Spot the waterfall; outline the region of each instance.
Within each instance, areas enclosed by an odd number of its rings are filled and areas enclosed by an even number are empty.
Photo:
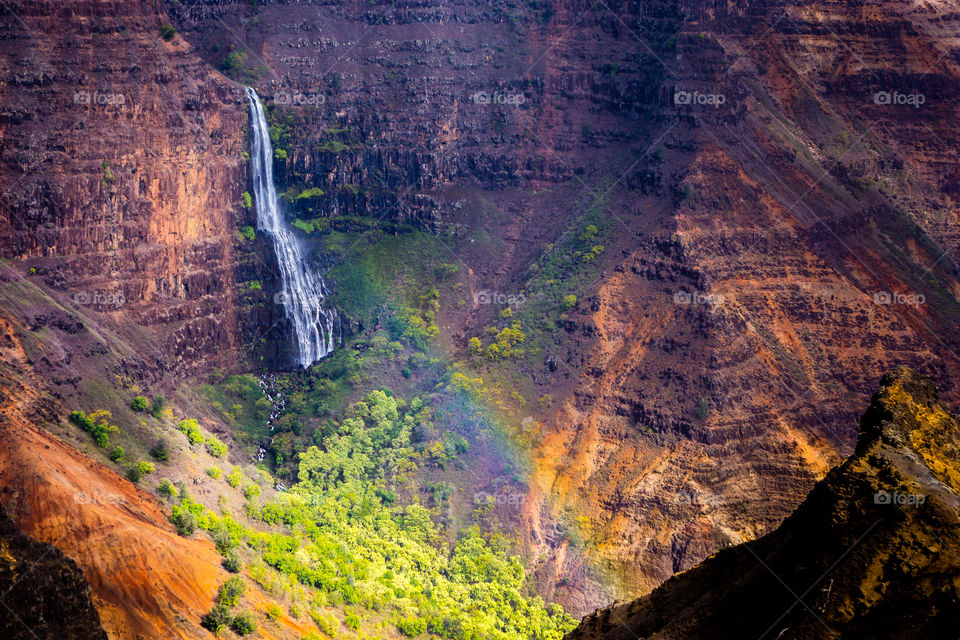
[[[305,264],[300,246],[283,217],[273,177],[273,152],[263,106],[254,90],[247,86],[251,117],[251,168],[258,228],[270,235],[279,262],[282,284],[281,300],[287,318],[292,322],[297,363],[305,368],[334,350],[334,327],[338,319],[334,310],[324,308],[323,303],[327,291],[322,278]]]

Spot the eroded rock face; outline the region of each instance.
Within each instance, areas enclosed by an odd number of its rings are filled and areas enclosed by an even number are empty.
[[[236,243],[234,229],[252,220],[238,208],[244,175],[245,104],[238,88],[212,71],[233,47],[247,55],[248,81],[292,119],[288,156],[277,172],[284,184],[322,188],[325,198],[294,205],[312,216],[362,215],[443,233],[472,274],[474,290],[521,291],[530,282],[530,268],[582,211],[596,207],[612,222],[598,277],[552,333],[554,347],[529,374],[557,402],[535,416],[547,426],[535,443],[537,464],[521,530],[530,549],[550,558],[537,569],[538,590],[581,614],[610,599],[643,593],[726,544],[754,538],[778,524],[855,442],[854,413],[882,372],[905,362],[937,378],[947,398],[956,398],[958,316],[956,188],[956,19],[948,4],[751,3],[649,2],[597,5],[586,0],[508,6],[483,2],[238,2],[187,0],[170,5],[171,19],[192,44],[159,37],[163,16],[148,2],[76,2],[15,3],[23,24],[4,13],[3,164],[0,236],[6,256],[76,316],[50,314],[47,302],[16,309],[18,321],[58,338],[29,365],[63,388],[77,388],[83,375],[71,364],[117,347],[97,323],[151,329],[125,332],[116,374],[158,381],[163,371],[191,372],[236,361],[240,347],[283,332],[266,245]],[[497,310],[473,306],[443,315],[453,336],[477,335]],[[564,510],[579,515],[591,555],[585,563],[564,531],[548,525]],[[4,277],[6,301],[20,295],[19,280]],[[471,244],[479,227],[490,244]],[[263,281],[260,295],[241,284]]]
[[[597,611],[566,637],[570,640],[605,639],[735,638],[768,636],[782,638],[877,637],[895,638],[950,637],[960,616],[960,537],[958,452],[960,448],[960,425],[940,399],[929,380],[904,367],[886,376],[862,420],[856,453],[819,482],[804,502],[778,529],[755,541],[722,550],[693,569],[671,579],[643,599]]]
[[[232,44],[266,69],[257,87],[291,123],[289,154],[279,175],[291,185],[323,188],[324,199],[295,205],[319,216],[358,214],[449,233],[455,254],[472,271],[475,290],[518,292],[531,283],[531,266],[583,211],[599,208],[610,222],[600,274],[552,334],[555,347],[530,374],[540,392],[555,396],[555,408],[536,417],[547,427],[535,445],[539,460],[532,487],[525,532],[529,546],[550,556],[538,573],[540,592],[581,613],[611,599],[643,593],[724,545],[758,537],[782,521],[826,472],[854,448],[856,411],[884,370],[905,363],[935,377],[947,398],[956,399],[958,260],[957,211],[950,194],[956,181],[956,17],[946,4],[759,3],[645,2],[596,6],[586,0],[510,6],[461,0],[438,6],[423,3],[237,2],[190,0],[171,9],[179,27],[211,64],[219,65]],[[564,510],[584,518],[579,536],[592,542],[586,564],[548,522]],[[488,324],[495,311],[474,307],[443,316],[464,343]],[[483,248],[469,238],[477,226],[493,241]]]
[[[251,251],[255,243],[239,243],[235,231],[250,215],[239,206],[247,172],[244,158],[247,115],[241,88],[210,69],[181,37],[162,38],[161,25],[170,21],[155,2],[73,1],[13,2],[0,21],[4,43],[0,51],[0,122],[4,143],[0,158],[0,245],[3,257],[23,260],[36,279],[62,296],[64,304],[82,306],[104,315],[104,321],[146,326],[159,343],[159,353],[148,354],[144,361],[180,374],[236,364],[240,357],[240,325],[252,319],[245,314],[238,279],[269,280],[269,261],[260,264]]]

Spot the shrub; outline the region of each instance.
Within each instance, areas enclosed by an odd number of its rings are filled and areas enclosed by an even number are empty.
[[[241,197],[242,204],[243,208],[248,210],[252,208],[252,196],[248,191],[244,191]],[[252,233],[253,229],[250,227],[245,227],[245,228],[250,228]]]
[[[95,411],[88,415],[81,411],[72,411],[69,416],[70,421],[84,430],[93,438],[97,446],[104,448],[109,446],[110,434],[120,431],[116,426],[108,424],[111,417],[110,412],[103,410]]]
[[[222,458],[227,454],[228,450],[227,446],[217,438],[212,436],[206,441],[206,447],[209,454],[215,457]]]
[[[250,499],[256,496],[260,495],[261,491],[257,485],[250,484],[245,487],[243,492],[246,499]]]
[[[214,479],[221,478],[222,472],[220,468],[216,466],[212,466],[206,469],[206,474],[210,477]]]
[[[570,294],[563,297],[563,304],[564,308],[569,310],[576,306],[577,302],[577,298],[574,294]]]
[[[231,473],[226,477],[226,480],[229,485],[234,488],[238,488],[240,486],[242,479],[242,475],[239,467],[235,467]]]
[[[166,499],[171,499],[177,496],[177,491],[172,482],[168,479],[162,479],[157,487],[157,493]]]
[[[186,419],[178,422],[178,430],[186,434],[189,442],[191,446],[198,444],[202,444],[206,442],[206,440],[200,431],[199,423],[194,419]]]
[[[232,51],[226,56],[221,65],[221,69],[229,74],[230,72],[235,71],[241,68],[245,65],[247,56],[246,52]]]
[[[232,619],[230,608],[218,602],[210,612],[201,617],[201,626],[214,633],[218,632],[228,625]]]
[[[468,349],[472,355],[480,355],[482,351],[482,345],[481,340],[477,337],[471,337],[468,342]]]
[[[254,632],[257,628],[256,619],[250,611],[244,610],[237,614],[230,623],[230,628],[239,635],[244,636]]]
[[[122,462],[124,457],[125,453],[124,449],[120,446],[116,446],[111,452],[109,456],[111,461],[118,462]]]
[[[198,522],[197,516],[186,508],[178,506],[173,506],[170,520],[180,534],[186,537],[190,536],[196,530]]]
[[[163,413],[166,407],[166,401],[164,396],[156,396],[153,400],[151,407],[151,413],[155,419],[159,420],[162,419]]]
[[[427,622],[425,619],[417,617],[418,618],[409,618],[398,621],[396,625],[399,631],[404,635],[410,637],[416,637],[427,631]]]
[[[272,603],[268,605],[265,611],[267,617],[272,620],[278,620],[281,614],[282,614],[282,610],[279,605]]]
[[[354,612],[346,612],[344,623],[345,622],[346,626],[355,630],[359,630],[361,621],[359,616]]]
[[[127,479],[132,482],[137,483],[142,477],[138,467],[134,466],[129,468],[126,474]]]
[[[147,461],[141,461],[138,466],[138,469],[141,476],[147,475],[154,472],[156,466],[152,463]]]
[[[162,38],[166,41],[171,41],[176,34],[176,30],[171,24],[167,23],[163,23],[161,26],[160,31]]]
[[[222,563],[223,568],[232,573],[238,573],[242,570],[243,566],[239,553],[235,547],[227,551],[223,560]]]
[[[131,409],[137,412],[142,412],[147,410],[150,405],[149,401],[146,397],[137,395],[131,402]]]
[[[217,600],[218,604],[223,604],[229,607],[236,606],[246,589],[246,583],[242,577],[234,575],[227,579],[220,587],[218,591]]]
[[[160,462],[165,462],[169,460],[169,451],[165,440],[159,439],[149,453],[153,458]]]

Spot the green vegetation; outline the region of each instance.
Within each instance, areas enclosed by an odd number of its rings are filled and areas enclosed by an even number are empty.
[[[328,220],[320,218],[308,220],[303,220],[298,218],[293,221],[293,226],[305,233],[310,234],[316,232],[323,231],[328,228]]]
[[[159,439],[149,453],[155,459],[160,462],[164,462],[168,461],[170,456],[168,447],[164,439]]]
[[[104,448],[108,447],[110,443],[110,435],[119,432],[118,426],[108,424],[112,417],[111,412],[104,410],[94,411],[88,415],[81,411],[77,410],[71,412],[69,416],[70,421],[81,428],[86,432],[90,434],[97,446]]]
[[[480,338],[474,337],[468,341],[468,347],[471,353],[478,356],[482,354],[486,360],[493,361],[522,357],[525,353],[523,348],[519,346],[526,340],[526,334],[522,331],[520,322],[514,322],[509,325],[498,330],[494,327],[487,327],[487,334],[492,337],[492,342],[484,348]]]
[[[225,72],[228,75],[234,74],[240,70],[245,66],[247,58],[246,52],[234,50],[227,54],[221,64],[221,70]]]
[[[177,429],[187,435],[189,443],[192,446],[205,443],[206,439],[200,431],[198,422],[194,419],[186,419],[179,422]]]
[[[161,420],[166,407],[166,400],[164,396],[155,396],[152,402],[151,409],[151,413],[156,420]]]
[[[243,564],[239,554],[236,548],[231,548],[226,551],[222,565],[226,570],[232,573],[238,573],[243,569]]]
[[[233,610],[239,602],[246,589],[246,582],[239,576],[230,576],[220,587],[213,609],[201,618],[201,623],[203,627],[215,633],[228,626],[238,634],[245,635],[257,629],[255,621],[248,612],[242,612],[234,616]]]
[[[181,535],[186,536],[192,535],[196,529],[198,524],[198,519],[194,512],[187,508],[180,506],[174,506],[170,517],[170,521]]]
[[[114,184],[115,177],[111,169],[109,161],[103,161],[101,166],[102,166],[103,173],[101,182],[104,186],[108,186]]]
[[[176,33],[176,29],[172,25],[168,23],[163,23],[160,28],[160,34],[162,38],[166,41],[171,41],[174,37]]]
[[[259,386],[257,378],[251,375],[236,375],[227,377],[214,384],[203,385],[202,389],[212,406],[228,424],[235,425],[234,437],[242,443],[269,438],[270,431],[264,425],[272,410],[272,406]]]
[[[250,611],[245,610],[235,615],[234,615],[229,625],[232,631],[239,635],[244,636],[254,632],[257,628],[256,620]]]
[[[221,469],[216,466],[212,466],[206,469],[206,474],[213,479],[217,479],[221,477],[222,473]]]
[[[253,241],[255,238],[255,229],[251,226],[247,225],[242,227],[238,230],[238,237],[244,241]]]
[[[215,457],[222,458],[228,453],[228,449],[226,445],[216,437],[212,436],[206,441],[206,448],[209,454]]]
[[[318,147],[319,152],[338,154],[350,148],[348,145],[336,140],[325,140]]]
[[[299,194],[294,197],[294,201],[298,201],[308,199],[318,198],[324,195],[324,191],[319,188],[309,188],[301,191]]]
[[[241,196],[241,203],[244,209],[249,210],[252,208],[253,204],[251,195],[248,191],[244,191]],[[249,228],[248,226],[244,228]]]
[[[238,488],[242,480],[242,475],[241,471],[239,467],[235,467],[232,471],[226,478],[227,483],[234,488]]]
[[[127,471],[126,477],[132,482],[136,483],[146,475],[154,472],[155,468],[153,463],[145,461],[142,461],[137,464],[130,467]]]
[[[147,410],[150,406],[150,402],[146,397],[137,395],[131,402],[131,409],[137,412],[143,412]]]
[[[298,583],[306,592],[310,615],[327,635],[334,635],[339,625],[333,611],[343,611],[342,625],[356,632],[369,635],[366,619],[391,620],[400,633],[411,637],[424,634],[451,640],[533,638],[558,639],[575,624],[560,608],[528,595],[522,564],[509,554],[510,544],[500,534],[483,534],[477,525],[463,530],[454,544],[448,543],[434,519],[451,490],[441,483],[433,487],[432,507],[421,504],[410,487],[421,470],[441,468],[469,448],[467,440],[448,435],[415,445],[414,434],[429,429],[433,410],[418,397],[408,403],[387,391],[373,391],[348,407],[341,421],[328,421],[328,427],[299,457],[298,484],[262,505],[256,502],[258,491],[246,486],[248,516],[272,527],[269,532],[256,532],[223,515],[216,514],[188,498],[175,507],[171,519],[179,530],[184,523],[209,531],[230,570],[241,570],[236,548],[243,544],[259,556],[248,568],[251,577],[266,588],[284,593]],[[224,584],[212,610],[203,619],[210,631],[230,626],[242,591],[240,578]],[[237,487],[242,476],[239,469],[233,469]]]
[[[116,446],[111,452],[109,456],[110,460],[114,462],[122,462],[124,458],[125,454],[124,448],[120,446]]]
[[[178,493],[172,482],[168,479],[162,479],[157,487],[157,493],[164,498],[168,500],[177,497]]]

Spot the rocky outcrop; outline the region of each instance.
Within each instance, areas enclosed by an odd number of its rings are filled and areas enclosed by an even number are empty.
[[[673,639],[768,637],[783,638],[951,638],[960,617],[960,496],[960,425],[938,398],[931,381],[904,367],[886,375],[862,420],[856,452],[814,487],[807,499],[778,529],[757,540],[720,551],[696,567],[673,578],[644,598],[594,612],[567,636],[568,640]]]
[[[62,638],[66,640],[106,640],[107,636],[101,627],[98,614],[92,602],[90,588],[76,564],[55,547],[37,542],[19,531],[4,509],[0,505],[0,590],[3,594],[0,604],[0,634],[11,640],[21,640],[43,638]]]

